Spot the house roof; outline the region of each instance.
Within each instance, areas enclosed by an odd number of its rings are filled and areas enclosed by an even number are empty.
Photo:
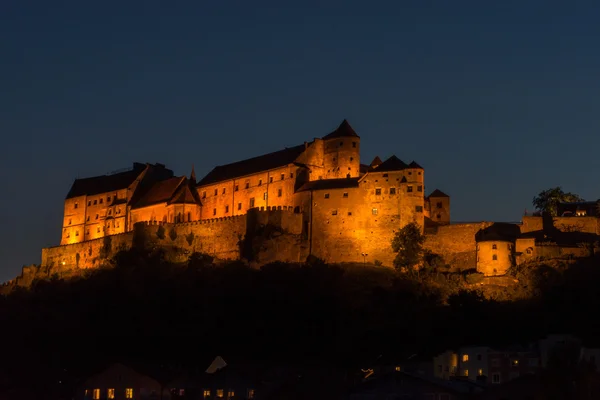
[[[386,160],[378,166],[375,171],[378,172],[382,172],[397,171],[405,169],[409,166],[394,155]]]
[[[175,193],[170,200],[168,204],[196,204],[200,205],[201,203],[199,199],[195,190],[191,189],[188,184],[183,184],[185,185],[180,185],[179,189]]]
[[[67,195],[66,199],[87,195],[93,195],[110,192],[127,188],[133,183],[146,168],[148,164],[134,163],[132,170],[122,172],[113,174],[80,179],[76,179]]]
[[[352,127],[345,118],[340,125],[332,132],[323,137],[324,140],[342,137],[359,137]]]
[[[197,185],[202,186],[232,179],[284,166],[292,163],[305,151],[305,145],[303,144],[275,152],[252,158],[213,168]]]
[[[156,204],[168,202],[172,199],[180,185],[187,179],[184,177],[175,177],[154,183],[145,194],[144,193],[132,208],[140,208]]]
[[[297,192],[312,190],[342,189],[347,188],[351,188],[358,187],[359,178],[344,178],[342,179],[333,179],[319,180],[311,181],[306,183],[297,190]]]
[[[428,198],[433,197],[451,197],[449,196],[440,190],[439,189],[435,189],[432,193],[427,196]]]

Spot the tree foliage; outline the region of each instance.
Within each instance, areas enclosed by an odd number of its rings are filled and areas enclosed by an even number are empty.
[[[392,249],[397,254],[394,260],[394,267],[398,269],[403,268],[412,268],[418,265],[422,262],[423,250],[423,245],[425,238],[421,232],[420,226],[417,223],[413,222],[406,225],[396,233],[392,241]]]
[[[543,191],[533,198],[532,205],[538,210],[542,212],[546,212],[553,216],[557,216],[558,207],[558,203],[584,201],[579,195],[569,192],[564,192],[561,187],[555,187]]]

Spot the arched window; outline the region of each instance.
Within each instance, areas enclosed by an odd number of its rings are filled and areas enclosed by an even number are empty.
[[[497,256],[495,253],[492,257],[493,260],[497,260]]]
[[[496,250],[497,249],[497,245],[495,244],[493,244],[492,247],[493,250]]]

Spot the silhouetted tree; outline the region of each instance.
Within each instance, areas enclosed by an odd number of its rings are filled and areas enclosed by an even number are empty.
[[[554,188],[548,189],[541,192],[533,198],[532,205],[538,210],[542,212],[546,212],[553,216],[557,216],[558,203],[584,201],[579,195],[569,192],[564,192],[561,187],[556,187]]]
[[[425,239],[421,232],[420,226],[416,223],[413,222],[406,225],[396,233],[391,243],[392,249],[397,254],[394,260],[394,266],[396,269],[405,268],[411,269],[421,263],[423,254],[423,244]]]

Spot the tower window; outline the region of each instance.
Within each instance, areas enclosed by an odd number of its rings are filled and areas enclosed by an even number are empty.
[[[389,190],[389,194],[391,195],[395,195],[396,193],[396,189],[395,187],[391,187]]]
[[[350,157],[350,161],[352,162],[353,161],[353,157]]]
[[[264,192],[263,196],[263,200],[267,200],[268,196],[267,192]]]
[[[79,208],[78,207],[78,203],[75,203],[74,206],[75,209]]]
[[[282,189],[280,189],[282,188],[278,189],[278,197],[282,197]]]
[[[239,185],[235,185],[234,191],[235,189],[236,193],[239,189]]]
[[[382,175],[384,176],[382,177],[387,178],[388,176],[388,174],[386,173]]]
[[[416,212],[423,212],[423,207],[419,205],[420,206],[416,206],[415,209]]]
[[[68,224],[71,225],[72,221],[73,220],[69,219]]]
[[[216,216],[216,211],[217,211],[215,207],[213,210],[213,216]]]
[[[343,198],[348,198],[348,192],[344,192],[343,194]]]
[[[325,199],[329,199],[330,196],[329,193],[325,193],[324,196]]]
[[[217,196],[218,194],[218,189],[214,189],[214,196]]]
[[[258,182],[258,186],[261,186],[262,184],[262,180],[261,178]]]
[[[238,203],[238,208],[236,209],[241,210],[242,208],[242,203]]]
[[[203,191],[202,193],[202,197],[203,199],[206,198],[206,191]]]
[[[285,174],[282,173],[280,177],[281,177],[281,180],[284,180],[285,178]]]
[[[249,182],[246,182],[245,185],[245,189],[248,189],[249,187]]]
[[[382,189],[380,188],[376,188],[375,191],[375,195],[381,195],[382,191]]]
[[[99,204],[103,204],[103,198],[100,198],[99,200]]]
[[[343,142],[340,142],[339,146],[342,147],[343,146]]]
[[[497,245],[495,244],[493,244],[492,247],[493,250],[496,250],[497,249]]]
[[[225,213],[228,213],[229,211],[229,207],[227,204],[225,207]]]
[[[352,142],[352,147],[354,148],[358,147],[356,145],[358,144],[356,142]]]
[[[372,214],[375,215],[379,214],[378,213],[378,209],[377,208],[373,208],[372,210]]]
[[[332,215],[337,215],[337,210],[333,210],[332,213]]]
[[[407,192],[409,193],[413,192],[413,187],[414,186],[410,185],[408,186],[407,187]]]
[[[222,190],[222,194],[225,194],[226,192],[226,188],[223,188]]]
[[[274,178],[271,176],[269,180],[270,183],[273,183]]]
[[[93,203],[95,205],[97,205],[97,200],[94,200]]]
[[[492,260],[496,261],[497,259],[497,255],[495,254],[492,256]]]
[[[437,202],[436,206],[439,210],[440,209],[443,207],[442,202]]]
[[[417,185],[417,190],[418,192],[422,192],[423,190],[423,188],[420,184],[418,187]]]
[[[292,173],[290,173],[290,178],[293,178],[294,176],[294,174]]]
[[[91,206],[91,201],[88,201],[88,206]]]
[[[333,162],[337,161],[336,160],[335,156],[333,159]]]
[[[249,203],[249,208],[254,208],[255,206],[255,198],[250,198]]]

